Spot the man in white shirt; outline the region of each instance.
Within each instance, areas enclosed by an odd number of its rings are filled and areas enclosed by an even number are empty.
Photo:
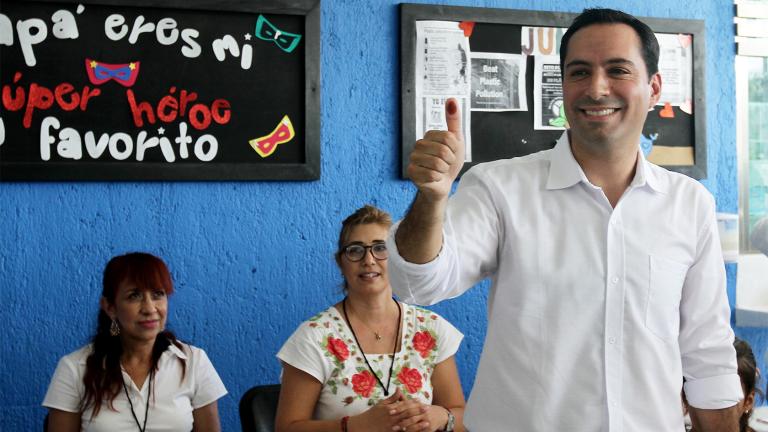
[[[684,382],[693,420],[699,432],[738,432],[736,404],[742,396],[736,363],[713,198],[698,182],[648,163],[639,150],[640,135],[649,109],[655,105],[662,90],[658,69],[658,44],[650,28],[630,15],[607,9],[589,9],[577,17],[561,42],[564,102],[570,128],[553,149],[524,157],[478,165],[464,175],[454,197],[447,198],[464,160],[460,118],[455,99],[446,104],[447,131],[429,131],[415,146],[407,172],[419,191],[405,219],[391,229],[389,243],[392,286],[402,300],[428,304],[459,295],[484,278],[491,277],[486,341],[464,421],[470,431],[518,431],[651,432],[684,430],[680,393]]]

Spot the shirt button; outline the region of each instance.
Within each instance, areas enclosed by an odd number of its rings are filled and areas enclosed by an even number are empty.
[[[616,341],[616,339],[614,337],[610,337],[608,340],[610,344],[614,344]]]
[[[619,281],[619,277],[615,276],[611,279],[611,281],[613,284],[617,284]]]

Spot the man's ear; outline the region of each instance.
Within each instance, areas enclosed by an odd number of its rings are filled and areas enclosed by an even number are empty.
[[[660,73],[656,72],[650,79],[649,86],[651,94],[650,93],[649,109],[651,109],[657,104],[660,97],[662,85],[662,79]]]
[[[106,298],[102,296],[100,299],[100,307],[111,319],[115,319],[116,315],[115,306],[109,303],[107,299]]]

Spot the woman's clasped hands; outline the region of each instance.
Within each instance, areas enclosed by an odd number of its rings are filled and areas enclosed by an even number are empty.
[[[432,432],[440,430],[446,423],[448,417],[446,409],[439,406],[425,404],[414,399],[406,398],[398,387],[394,394],[386,399],[382,400],[365,412],[349,419],[348,432],[367,431],[375,431],[388,432],[392,431],[413,432]]]

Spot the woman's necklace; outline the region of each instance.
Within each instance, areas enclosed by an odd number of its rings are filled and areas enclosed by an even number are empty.
[[[345,297],[342,303],[342,306],[344,317],[351,332],[358,348],[369,370],[382,388],[385,396],[389,396],[389,387],[391,380],[398,342],[400,335],[402,310],[400,304],[393,298],[398,308],[398,326],[393,348],[392,356],[389,369],[389,375],[386,387],[382,381],[375,372],[368,361],[355,333],[347,314],[346,307],[346,303],[347,297]],[[374,332],[378,341],[379,335]]]
[[[130,397],[128,393],[127,387],[124,378],[122,381],[123,387],[130,406],[131,412],[137,426],[140,432],[145,432],[148,417],[149,409],[149,403],[150,397],[152,393],[152,386],[154,374],[154,367],[150,372],[149,378],[147,399],[146,397],[145,415],[143,427],[138,420]]]
[[[377,342],[381,341],[383,338],[380,333],[371,328],[367,323],[361,320],[360,322],[366,327],[374,334],[376,341]]]
[[[376,331],[372,329],[369,325],[364,322],[361,321],[374,335],[377,343],[383,339],[379,332]]]

